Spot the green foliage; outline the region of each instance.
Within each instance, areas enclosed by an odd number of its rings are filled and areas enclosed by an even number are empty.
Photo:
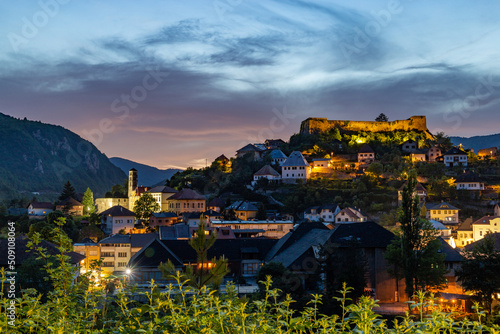
[[[389,120],[387,116],[383,113],[381,113],[376,119],[375,117],[375,121],[380,122],[388,122]]]
[[[406,292],[408,296],[413,296],[415,291],[419,289],[426,289],[430,287],[442,287],[446,282],[444,276],[446,270],[443,263],[445,255],[438,252],[441,246],[440,241],[436,239],[437,234],[428,221],[420,217],[419,200],[418,196],[414,193],[416,185],[416,174],[412,171],[408,180],[408,184],[403,188],[402,201],[402,207],[398,220],[401,225],[401,232],[388,247],[385,255],[386,259],[391,266],[389,272],[397,279],[404,277],[406,285]]]
[[[357,248],[356,242],[352,242],[346,247],[341,248],[332,244],[328,244],[320,249],[319,254],[320,261],[318,261],[320,272],[325,275],[326,279],[324,283],[325,287],[327,300],[325,300],[323,310],[330,315],[333,311],[338,311],[338,306],[332,302],[338,291],[343,289],[346,285],[350,287],[350,296],[352,300],[356,301],[363,295],[366,284],[367,265],[365,256],[361,248]]]
[[[102,239],[105,235],[103,231],[98,227],[96,225],[90,224],[89,225],[82,228],[79,235],[80,239],[80,241],[84,239],[84,238],[88,238],[94,241],[95,242],[97,242]]]
[[[187,266],[185,272],[181,274],[176,269],[174,265],[170,260],[165,264],[161,263],[159,267],[164,278],[172,278],[179,274],[181,279],[194,288],[201,289],[202,287],[209,286],[213,288],[217,288],[221,284],[224,277],[229,271],[227,267],[227,261],[224,257],[220,258],[214,258],[209,261],[207,256],[208,250],[212,247],[217,238],[216,232],[207,235],[206,231],[205,218],[203,215],[200,219],[200,224],[193,237],[189,240],[189,244],[195,251],[197,255],[197,262],[195,266]]]
[[[128,196],[128,179],[122,184],[116,184],[112,187],[110,191],[106,192],[105,197],[108,198],[127,198]]]
[[[461,268],[456,272],[461,282],[463,288],[467,291],[473,292],[477,299],[483,304],[484,308],[490,312],[494,294],[500,293],[500,251],[495,249],[495,239],[491,234],[487,234],[481,242],[477,243],[473,249],[464,251],[465,261],[461,263]]]
[[[87,189],[84,194],[82,201],[83,209],[83,213],[84,215],[88,215],[92,213],[96,210],[94,202],[93,194],[89,187]]]
[[[217,294],[208,288],[195,289],[183,282],[180,275],[176,275],[173,282],[160,292],[153,280],[148,288],[140,290],[133,286],[122,286],[116,281],[107,281],[100,285],[96,284],[86,275],[75,284],[71,284],[72,267],[62,263],[57,267],[61,273],[49,269],[50,280],[61,280],[49,294],[48,302],[42,303],[35,290],[29,290],[16,299],[16,319],[11,327],[9,323],[7,307],[11,302],[0,292],[0,332],[5,333],[152,333],[250,333],[254,334],[289,333],[488,333],[498,333],[499,326],[483,324],[484,313],[477,309],[473,317],[478,320],[454,320],[454,314],[441,312],[431,296],[419,292],[417,301],[409,305],[419,314],[417,318],[408,314],[390,323],[374,313],[377,301],[363,295],[357,303],[350,304],[350,288],[344,286],[334,299],[341,307],[340,315],[322,315],[319,311],[325,297],[319,294],[313,295],[305,308],[299,313],[291,307],[295,301],[289,296],[279,299],[279,290],[273,289],[270,276],[261,282],[265,288],[265,295],[260,299],[252,301],[238,297],[235,286],[228,285],[225,294]],[[5,271],[1,269],[0,274],[4,288]],[[104,286],[111,286],[108,292]]]
[[[373,162],[375,163],[370,164],[366,171],[367,172],[375,176],[376,177],[380,177],[384,170],[384,168],[382,164],[378,162]]]
[[[322,315],[319,310],[324,301],[324,296],[317,294],[311,296],[306,306],[299,312],[290,307],[296,302],[288,295],[282,295],[281,291],[272,288],[273,282],[270,275],[260,282],[263,286],[263,297],[252,301],[238,297],[235,287],[228,283],[225,293],[220,294],[205,287],[198,289],[192,287],[184,281],[181,273],[175,273],[172,283],[160,290],[153,280],[146,289],[140,289],[136,286],[127,284],[124,278],[97,280],[99,263],[91,264],[91,270],[74,280],[77,268],[70,264],[67,252],[71,251],[71,242],[62,231],[64,217],[56,221],[55,238],[59,247],[56,256],[50,256],[40,245],[40,236],[35,234],[29,245],[38,255],[37,261],[42,263],[48,282],[53,288],[46,293],[44,302],[39,291],[32,289],[18,291],[15,299],[16,313],[15,321],[9,317],[11,301],[5,292],[9,289],[5,269],[0,268],[0,333],[211,333],[370,333],[499,333],[499,325],[487,325],[483,323],[484,313],[476,306],[473,319],[455,320],[453,314],[441,312],[432,297],[421,291],[417,291],[417,301],[410,303],[410,308],[416,311],[417,317],[406,315],[392,323],[382,320],[374,311],[377,301],[367,297],[361,297],[357,303],[351,303],[351,289],[344,284],[333,298],[340,306],[340,315]]]
[[[135,203],[134,206],[134,210],[136,218],[144,220],[149,220],[151,213],[160,211],[160,206],[149,192],[145,192]]]
[[[64,186],[61,194],[59,197],[59,201],[63,201],[66,199],[71,198],[75,198],[76,196],[75,190],[73,186],[71,185],[70,181],[67,181]]]

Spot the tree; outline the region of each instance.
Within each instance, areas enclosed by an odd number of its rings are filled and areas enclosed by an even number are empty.
[[[444,267],[444,262],[445,254],[437,252],[442,246],[440,241],[437,238],[437,232],[433,229],[431,224],[420,216],[419,199],[415,193],[416,183],[416,173],[412,170],[409,177],[408,184],[403,188],[402,201],[402,208],[400,212],[399,219],[401,226],[401,232],[388,247],[385,255],[388,262],[392,267],[388,270],[396,280],[404,277],[406,285],[406,293],[411,298],[418,289],[426,290],[431,287],[438,288],[444,285],[446,281],[444,277],[446,270]]]
[[[383,166],[382,164],[378,162],[373,162],[375,163],[370,164],[366,171],[367,172],[372,174],[376,177],[380,177],[382,175],[383,171]]]
[[[325,284],[326,291],[325,306],[325,311],[330,312],[335,311],[337,304],[333,301],[332,297],[336,296],[338,291],[342,289],[344,283],[349,287],[353,289],[349,297],[355,300],[363,295],[366,284],[367,262],[363,250],[359,248],[356,241],[352,241],[347,243],[344,247],[328,243],[319,250],[319,266],[326,279]]]
[[[62,201],[69,198],[73,198],[76,197],[75,189],[74,188],[71,184],[70,181],[67,181],[63,188],[63,190],[60,196],[59,197],[59,201]]]
[[[93,194],[89,187],[85,192],[82,200],[83,210],[84,215],[88,215],[92,213],[96,210],[93,197]]]
[[[98,242],[100,240],[105,236],[102,230],[96,226],[94,225],[90,225],[82,228],[79,235],[81,240],[88,238],[94,241],[94,242]]]
[[[208,260],[208,250],[212,247],[218,237],[215,232],[208,235],[207,236],[204,215],[200,219],[200,224],[193,237],[189,240],[189,244],[195,251],[197,255],[197,262],[195,266],[188,265],[184,273],[181,274],[181,281],[187,281],[187,284],[197,289],[200,289],[204,286],[210,286],[214,288],[218,287],[222,282],[223,278],[229,271],[227,265],[227,261],[224,257]],[[172,262],[169,259],[166,264],[161,263],[159,268],[162,273],[163,277],[169,278],[176,277],[176,269]]]
[[[152,212],[156,212],[160,211],[160,206],[149,192],[146,192],[135,202],[134,207],[134,211],[137,219],[148,220]]]
[[[383,113],[381,113],[375,120],[375,121],[380,122],[388,122],[389,120],[387,116]]]
[[[461,265],[461,269],[457,270],[457,276],[462,283],[462,287],[467,291],[473,292],[478,300],[483,304],[484,308],[490,312],[494,294],[500,293],[500,251],[495,249],[495,238],[489,232],[482,240],[476,243],[472,250],[468,250],[464,251],[464,256],[465,260]]]
[[[267,213],[263,204],[261,203],[258,208],[258,211],[256,215],[256,219],[261,220],[266,220],[267,218]]]

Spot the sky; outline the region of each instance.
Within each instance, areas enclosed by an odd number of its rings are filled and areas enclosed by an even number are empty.
[[[201,167],[221,154],[234,157],[236,150],[250,142],[259,143],[268,138],[287,139],[299,131],[301,121],[309,117],[348,120],[373,120],[382,112],[391,120],[406,119],[413,115],[425,115],[430,132],[444,131],[447,135],[470,136],[500,133],[500,85],[500,2],[495,1],[425,0],[316,1],[232,0],[153,1],[42,0],[38,1],[0,1],[0,113],[63,126],[90,140],[109,157],[121,157],[160,168],[179,167]]]

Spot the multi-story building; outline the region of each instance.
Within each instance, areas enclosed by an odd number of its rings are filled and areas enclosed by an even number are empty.
[[[156,211],[158,212],[167,211],[169,210],[168,203],[168,198],[169,198],[178,192],[178,191],[174,189],[167,186],[158,186],[149,190],[149,192],[153,197],[160,207],[160,210]]]
[[[167,199],[168,207],[168,211],[175,212],[179,216],[186,212],[202,212],[206,211],[206,198],[195,191],[189,188],[185,188],[171,196]]]
[[[100,248],[99,244],[92,242],[86,242],[84,243],[75,243],[73,246],[74,253],[75,252],[85,256],[85,258],[80,263],[80,273],[83,274],[91,270],[91,266],[94,261],[98,261],[101,257],[100,252]]]
[[[328,205],[316,206],[306,209],[304,213],[304,219],[314,222],[322,221],[326,223],[335,223],[335,216],[341,211],[340,207],[336,204],[330,204]]]
[[[101,268],[105,274],[118,274],[126,272],[127,265],[130,259],[145,246],[159,236],[155,233],[147,233],[145,234],[135,234],[125,235],[117,234],[101,240],[98,244],[100,251],[100,257],[103,262]]]
[[[283,182],[296,182],[300,180],[305,181],[310,177],[310,166],[302,154],[298,151],[293,151],[290,155],[285,161],[282,166],[282,178]]]
[[[358,152],[358,162],[361,166],[365,166],[370,164],[374,162],[375,160],[375,153],[373,149],[367,144],[364,144],[360,149]]]
[[[435,162],[437,157],[441,156],[442,152],[441,151],[437,145],[433,145],[435,146],[430,147],[427,152],[426,154],[427,156],[427,161],[430,162]]]
[[[255,237],[262,236],[267,238],[278,239],[280,238],[292,230],[294,225],[293,221],[270,221],[266,220],[246,221],[235,220],[237,221],[217,220],[211,220],[211,226],[219,228],[224,227],[230,227],[233,231],[236,237]]]
[[[157,212],[159,213],[153,212],[155,213],[152,213],[149,219],[149,226],[153,228],[159,226],[169,226],[177,223],[179,219],[177,215],[173,212]]]
[[[461,149],[454,147],[448,151],[443,155],[444,159],[444,163],[446,167],[450,167],[461,166],[466,167],[467,165],[467,153]]]
[[[445,224],[452,225],[454,224],[458,226],[459,220],[459,209],[450,204],[442,202],[437,204],[425,203],[426,211],[427,209],[426,218],[429,219],[436,220]]]
[[[262,159],[262,155],[265,150],[265,149],[260,148],[253,144],[249,144],[238,150],[236,156],[239,158],[243,157],[248,156],[252,158],[252,160],[260,160]]]
[[[253,178],[252,185],[256,184],[258,180],[263,179],[267,179],[268,181],[277,182],[281,180],[281,175],[269,165],[265,165],[258,171],[254,174]]]
[[[340,210],[335,216],[335,223],[356,222],[366,222],[367,220],[367,216],[360,211],[359,209],[353,208],[347,208]]]
[[[500,216],[485,216],[472,223],[473,236],[474,242],[475,242],[483,238],[488,233],[496,233],[500,232]]]
[[[473,220],[471,216],[470,218],[468,218],[457,228],[456,233],[456,246],[460,248],[461,248],[474,242],[473,230],[472,226]]]
[[[281,150],[277,149],[273,150],[269,153],[269,156],[274,164],[279,164],[277,165],[282,166],[285,161],[286,161],[287,157]]]
[[[115,206],[101,213],[101,223],[103,230],[106,234],[115,234],[120,232],[120,230],[125,230],[125,232],[130,232],[134,229],[135,219],[135,213],[123,207],[119,206]]]
[[[464,190],[479,191],[484,190],[484,184],[482,181],[475,173],[471,172],[467,172],[467,173],[462,174],[456,178],[455,182],[457,190]]]
[[[236,201],[226,208],[226,210],[233,210],[235,213],[237,219],[242,220],[249,220],[254,218],[257,216],[258,208],[256,204],[251,202],[243,201]]]

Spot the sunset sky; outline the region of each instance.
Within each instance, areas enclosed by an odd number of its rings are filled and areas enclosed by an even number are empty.
[[[382,112],[391,120],[407,118],[412,115],[425,115],[431,132],[443,131],[449,135],[469,136],[500,133],[500,113],[500,2],[492,1],[308,1],[241,1],[237,0],[193,1],[96,1],[43,0],[39,1],[0,1],[0,113],[63,126],[90,140],[109,157],[117,156],[161,168],[194,166],[199,167],[221,154],[234,157],[235,150],[250,142],[260,142],[269,137],[287,139],[299,130],[300,122],[308,117],[326,117],[330,119],[372,120]]]

